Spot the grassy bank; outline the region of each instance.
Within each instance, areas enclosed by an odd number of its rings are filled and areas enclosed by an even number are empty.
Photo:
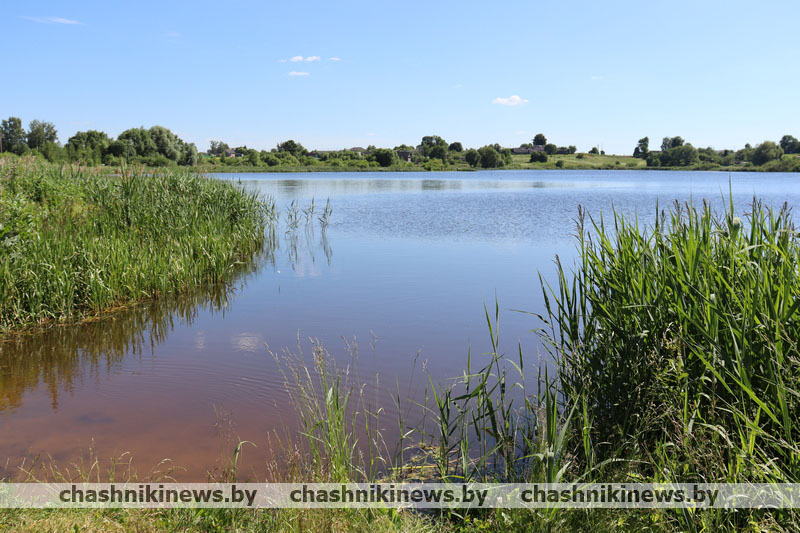
[[[773,161],[761,166],[754,166],[750,164],[722,165],[704,162],[682,167],[648,167],[644,159],[623,155],[577,153],[579,154],[555,154],[548,157],[548,162],[530,162],[530,156],[524,154],[512,155],[511,163],[491,170],[672,170],[692,171],[759,172],[800,172],[800,158],[793,155],[786,155],[780,160]],[[243,172],[276,172],[281,173],[304,172],[416,172],[439,171],[478,171],[484,169],[472,167],[462,160],[453,164],[443,165],[438,161],[428,162],[423,164],[401,163],[386,167],[371,165],[332,166],[328,164],[304,165],[250,166],[242,160],[235,160],[230,164],[202,164],[196,168],[202,172],[230,173]]]
[[[0,159],[0,331],[50,322],[74,321],[147,298],[183,292],[202,283],[223,280],[238,262],[251,255],[264,244],[265,228],[274,212],[262,200],[233,186],[196,175],[186,170],[170,169],[147,173],[140,169],[122,169],[118,176],[96,169],[44,164],[33,159]]]
[[[529,367],[529,356],[510,346],[506,356],[499,334],[499,308],[487,309],[486,318],[492,348],[489,354],[469,354],[461,379],[443,388],[430,381],[422,423],[404,416],[393,422],[405,437],[397,446],[383,442],[381,429],[388,423],[351,369],[337,369],[322,347],[315,344],[310,358],[280,357],[302,428],[297,441],[280,442],[281,456],[269,481],[341,481],[431,479],[501,482],[797,482],[800,477],[800,431],[796,419],[800,386],[800,239],[787,209],[772,211],[755,202],[747,215],[736,216],[732,206],[717,215],[708,207],[675,206],[644,227],[615,215],[607,223],[579,212],[577,238],[579,253],[575,266],[557,264],[557,284],[543,284],[547,307],[536,319],[557,363],[552,373]],[[0,514],[0,525],[33,531],[70,528],[164,530],[232,530],[645,531],[798,531],[800,520],[796,511],[714,510],[690,512],[654,510],[536,511],[506,510],[421,514],[371,510],[190,511],[186,510],[78,512],[11,511]],[[227,479],[234,477],[238,446]],[[400,405],[405,400],[399,391],[391,396]]]

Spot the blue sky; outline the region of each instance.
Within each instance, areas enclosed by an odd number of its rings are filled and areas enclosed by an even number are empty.
[[[540,131],[558,145],[575,144],[582,152],[597,144],[610,153],[631,153],[637,139],[647,134],[656,146],[663,136],[680,135],[697,146],[735,147],[792,134],[800,138],[800,40],[797,36],[800,5],[797,1],[549,2],[204,2],[74,2],[30,0],[4,3],[0,23],[5,50],[0,85],[0,117],[20,116],[26,124],[36,118],[55,122],[62,143],[77,130],[99,129],[115,135],[130,127],[162,124],[205,150],[210,139],[262,149],[292,137],[310,148],[332,149],[361,145],[417,144],[423,135],[437,134],[470,147],[496,142],[515,147]]]

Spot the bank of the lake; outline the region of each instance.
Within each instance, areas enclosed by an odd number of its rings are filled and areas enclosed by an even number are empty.
[[[578,153],[549,155],[546,162],[530,162],[530,156],[515,154],[511,156],[511,161],[498,168],[485,169],[471,166],[462,159],[446,165],[436,159],[421,163],[396,163],[383,168],[376,163],[369,164],[363,160],[357,160],[335,165],[323,162],[312,165],[289,165],[279,164],[275,166],[252,165],[244,158],[227,158],[224,163],[207,164],[202,162],[196,167],[199,172],[210,173],[294,173],[315,172],[352,173],[375,172],[463,172],[491,170],[646,170],[748,172],[800,172],[800,157],[793,154],[786,154],[779,160],[772,161],[762,166],[755,166],[749,163],[726,165],[707,162],[701,162],[686,166],[669,166],[649,167],[644,159],[623,155]]]
[[[187,170],[167,169],[162,170],[122,169],[120,175],[97,169],[51,165],[30,158],[0,160],[0,331],[50,323],[73,322],[146,299],[186,292],[201,285],[224,280],[239,261],[247,259],[264,244],[266,224],[270,224],[274,209],[257,196],[233,185],[200,176]]]

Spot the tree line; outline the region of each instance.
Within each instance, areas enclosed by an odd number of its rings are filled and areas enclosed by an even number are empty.
[[[737,150],[727,149],[717,150],[710,147],[704,148],[696,148],[690,143],[685,142],[682,137],[664,137],[659,150],[653,152],[649,148],[649,138],[645,137],[639,140],[633,152],[633,157],[645,159],[648,167],[676,167],[706,164],[711,165],[727,166],[741,164],[750,164],[754,166],[770,165],[774,167],[785,166],[798,166],[795,162],[781,162],[785,154],[800,154],[800,141],[792,135],[784,135],[778,143],[771,141],[765,141],[753,148],[748,142],[743,149]]]
[[[311,151],[295,140],[284,141],[271,150],[257,150],[242,146],[232,148],[223,141],[212,140],[208,151],[200,156],[194,143],[185,142],[169,129],[162,126],[132,128],[124,131],[115,139],[100,130],[78,131],[62,146],[59,141],[54,123],[33,119],[26,130],[19,116],[0,121],[0,152],[40,155],[52,162],[80,161],[87,164],[117,165],[121,162],[136,162],[151,166],[182,165],[194,166],[203,161],[211,164],[259,166],[313,166],[320,165],[358,169],[373,167],[390,167],[406,161],[430,170],[461,164],[483,169],[502,168],[512,163],[512,149],[502,147],[496,143],[466,150],[461,142],[448,142],[439,135],[425,135],[417,146],[399,145],[391,149],[372,146],[366,148],[334,151]],[[717,166],[748,165],[763,167],[767,170],[800,170],[800,160],[783,158],[785,154],[800,154],[800,139],[785,134],[779,142],[766,141],[754,147],[749,144],[738,150],[718,150],[711,148],[697,148],[679,136],[663,138],[659,150],[651,150],[649,137],[640,138],[633,151],[633,157],[644,159],[648,167],[688,167],[713,168]],[[559,154],[576,154],[576,145],[558,146],[549,142],[543,133],[537,133],[530,143],[522,144],[516,153],[529,153],[529,163],[546,163],[551,156]],[[592,147],[587,154],[605,155],[596,147]],[[558,160],[555,166],[563,166],[563,160]]]
[[[142,163],[151,166],[165,166],[170,164],[195,165],[198,161],[198,152],[194,143],[187,143],[167,128],[160,126],[132,128],[124,131],[115,139],[101,131],[94,130],[80,131],[70,137],[63,146],[59,143],[57,130],[51,122],[32,120],[26,131],[19,117],[10,117],[0,122],[0,152],[8,152],[20,155],[32,154],[41,155],[51,162],[80,161],[90,164],[115,165],[122,161]]]

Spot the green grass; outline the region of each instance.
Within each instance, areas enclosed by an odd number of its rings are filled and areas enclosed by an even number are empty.
[[[205,283],[223,280],[241,263],[264,245],[266,228],[274,214],[274,208],[255,196],[231,185],[175,168],[151,173],[138,169],[122,169],[118,176],[91,169],[53,166],[30,159],[8,159],[0,161],[0,330],[53,322],[74,321],[144,299],[184,292]]]
[[[699,208],[676,204],[670,211],[657,213],[649,229],[615,214],[610,225],[581,214],[578,227],[580,258],[573,273],[559,264],[557,286],[548,294],[545,335],[560,363],[558,382],[567,407],[576,413],[570,454],[583,471],[609,460],[624,460],[627,466],[616,474],[652,482],[795,483],[800,479],[800,431],[796,419],[800,395],[800,240],[787,206],[775,212],[754,201],[745,219],[736,216],[732,205],[716,216],[706,204]],[[674,525],[685,530],[733,530],[774,519],[789,530],[798,528],[797,515],[790,511],[725,513],[720,511],[693,515],[671,514]]]
[[[622,170],[629,169],[642,169],[646,168],[646,162],[642,159],[629,156],[609,155],[579,154],[557,154],[548,156],[548,161],[544,163],[530,163],[530,155],[521,154],[517,155],[512,155],[513,164],[508,168],[551,169],[555,169],[560,168],[556,165],[561,161],[564,169],[618,169]]]

